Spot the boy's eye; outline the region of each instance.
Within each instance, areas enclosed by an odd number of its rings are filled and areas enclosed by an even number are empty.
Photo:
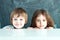
[[[13,19],[16,21],[18,19]]]
[[[24,19],[19,19],[22,21]]]

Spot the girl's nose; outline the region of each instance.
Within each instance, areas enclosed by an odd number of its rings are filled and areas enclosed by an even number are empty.
[[[41,26],[43,22],[41,20],[40,22]]]

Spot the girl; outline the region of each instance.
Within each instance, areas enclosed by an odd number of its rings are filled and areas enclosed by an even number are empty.
[[[42,10],[36,10],[33,15],[31,23],[31,27],[29,28],[33,28],[42,29],[53,29],[54,27],[54,23],[52,19],[46,10],[40,9]]]

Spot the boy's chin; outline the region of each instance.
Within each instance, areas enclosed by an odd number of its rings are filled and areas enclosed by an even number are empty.
[[[22,29],[22,27],[14,27],[17,29]]]

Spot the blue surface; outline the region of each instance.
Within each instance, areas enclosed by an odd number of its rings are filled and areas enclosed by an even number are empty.
[[[19,29],[15,30],[17,29],[8,30],[0,29],[0,40],[60,40],[60,29],[54,29],[50,30],[42,29],[44,30],[34,29]]]

